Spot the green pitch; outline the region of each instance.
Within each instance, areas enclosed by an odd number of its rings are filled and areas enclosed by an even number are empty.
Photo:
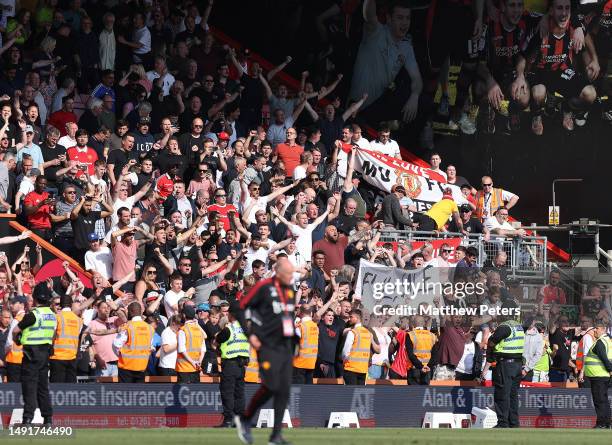
[[[301,429],[284,430],[285,437],[295,445],[367,445],[371,444],[382,445],[422,445],[438,444],[467,445],[483,444],[500,445],[532,445],[536,444],[559,445],[564,444],[579,445],[608,444],[612,443],[612,430],[530,429],[497,430],[439,429],[434,430],[385,428],[343,429],[305,428]],[[117,429],[113,430],[91,429],[76,430],[72,438],[59,439],[50,443],[61,441],[69,445],[105,445],[114,444],[137,445],[209,445],[240,445],[234,429],[191,428],[187,429],[176,428],[166,429]],[[270,429],[253,429],[256,444],[267,444]],[[17,443],[24,442],[41,442],[50,438],[39,440],[17,439]],[[6,430],[0,437],[5,439]]]

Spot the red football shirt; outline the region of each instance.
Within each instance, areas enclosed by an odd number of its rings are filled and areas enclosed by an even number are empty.
[[[51,229],[51,223],[50,216],[51,209],[49,205],[43,205],[34,213],[26,217],[30,228],[35,229]],[[41,195],[34,190],[26,195],[24,202],[24,206],[36,206],[41,202],[48,198],[49,194],[44,191]]]
[[[212,205],[208,206],[208,211],[209,213],[213,211],[218,212],[220,216],[219,220],[223,222],[224,230],[226,231],[230,229],[230,221],[228,216],[230,212],[237,212],[235,207],[230,204],[226,204],[225,206],[221,206],[217,204]]]
[[[94,163],[98,160],[98,156],[95,150],[86,146],[84,150],[79,150],[77,146],[67,149],[67,156],[69,160],[74,160],[78,162],[87,166],[87,172],[91,177],[94,173]],[[83,176],[84,170],[79,169],[79,173],[76,175],[79,177]]]
[[[157,191],[162,201],[166,199],[173,192],[174,188],[174,181],[167,174],[163,174],[165,175],[160,176],[157,182]]]

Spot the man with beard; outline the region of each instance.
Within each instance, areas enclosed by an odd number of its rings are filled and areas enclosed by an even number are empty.
[[[94,163],[98,160],[98,156],[95,150],[87,146],[88,138],[89,140],[87,130],[83,129],[79,129],[76,133],[76,146],[67,149],[67,156],[69,160],[74,160],[78,161],[79,177],[85,175],[85,171],[91,177],[94,173]]]
[[[313,251],[322,251],[325,255],[325,261],[323,269],[327,275],[330,275],[332,270],[338,270],[345,264],[344,259],[344,252],[348,244],[348,238],[343,234],[339,234],[337,227],[331,223],[325,230],[324,238],[314,243],[313,247]]]

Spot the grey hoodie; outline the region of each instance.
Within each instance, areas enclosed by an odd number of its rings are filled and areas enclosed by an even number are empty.
[[[540,359],[544,350],[544,341],[543,334],[542,336],[534,326],[525,332],[525,341],[523,354],[524,362],[524,368],[527,372],[531,371]]]

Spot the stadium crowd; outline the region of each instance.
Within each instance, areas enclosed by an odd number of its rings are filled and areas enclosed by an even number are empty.
[[[213,0],[203,6],[191,1],[144,3],[128,0],[104,3],[47,0],[37,7],[22,1],[22,10],[3,3],[0,151],[0,205],[5,212],[14,212],[27,229],[77,260],[93,276],[88,284],[66,261],[63,274],[48,281],[54,292],[52,310],[74,322],[62,326],[51,367],[51,381],[74,381],[77,376],[116,376],[128,336],[122,326],[129,320],[144,321],[154,330],[151,354],[144,358],[148,375],[172,375],[185,369],[211,376],[219,375],[217,334],[227,325],[229,308],[272,274],[279,259],[286,257],[295,269],[297,357],[294,362],[296,382],[351,373],[374,378],[406,378],[412,383],[427,383],[429,379],[480,379],[488,336],[495,327],[495,318],[403,316],[388,327],[363,307],[354,289],[361,260],[412,270],[431,266],[452,269],[448,280],[485,284],[486,292],[471,300],[445,295],[432,304],[457,306],[514,304],[504,283],[507,255],[500,250],[480,270],[475,247],[424,244],[419,249],[401,241],[398,248],[379,241],[385,228],[483,235],[484,240],[525,237],[525,231],[508,223],[509,213],[520,197],[495,186],[491,177],[483,176],[477,190],[437,153],[431,153],[431,169],[462,189],[462,202],[456,202],[450,189],[428,210],[419,213],[402,184],[382,196],[355,171],[355,150],[364,148],[400,159],[401,151],[391,136],[394,120],[422,120],[427,131],[435,91],[445,58],[438,39],[437,68],[423,75],[408,35],[412,5],[402,1],[389,2],[386,25],[379,22],[374,1],[363,2],[364,38],[356,57],[359,71],[338,74],[316,90],[304,71],[299,92],[274,80],[292,59],[267,72],[247,52],[218,44],[208,25]],[[610,42],[610,1],[596,7],[590,21],[570,12],[570,0],[554,0],[544,19],[525,12],[521,0],[504,0],[480,5],[464,41],[483,36],[485,48],[465,64],[463,99],[459,91],[455,119],[463,130],[469,88],[477,98],[476,76],[489,89],[481,98],[491,132],[496,110],[508,106],[508,126],[518,124],[511,116],[532,102],[532,130],[541,135],[545,91],[558,86],[565,99],[563,125],[569,130],[586,116],[587,106],[595,101],[606,47],[596,42]],[[540,294],[541,308],[525,322],[529,340],[524,372],[537,381],[579,378],[579,356],[572,355],[571,343],[581,332],[572,330],[558,306],[568,304],[554,272]],[[36,274],[44,266],[41,248],[26,248],[14,262],[0,255],[0,347],[1,367],[9,381],[19,381],[22,350],[9,333],[31,307]],[[593,285],[582,303],[580,330],[587,331],[596,319],[611,322],[609,295]],[[436,18],[441,28],[467,25],[454,14],[466,14],[471,2],[447,2]],[[332,94],[347,74],[353,77],[347,103]],[[185,337],[198,324],[205,340],[195,353]],[[368,141],[363,122],[376,122],[378,137]],[[254,382],[257,364],[252,352],[246,378]],[[394,85],[394,78],[404,66],[410,81]],[[582,48],[584,66],[573,53]],[[549,39],[558,40],[551,55]],[[380,57],[381,44],[390,52]]]

